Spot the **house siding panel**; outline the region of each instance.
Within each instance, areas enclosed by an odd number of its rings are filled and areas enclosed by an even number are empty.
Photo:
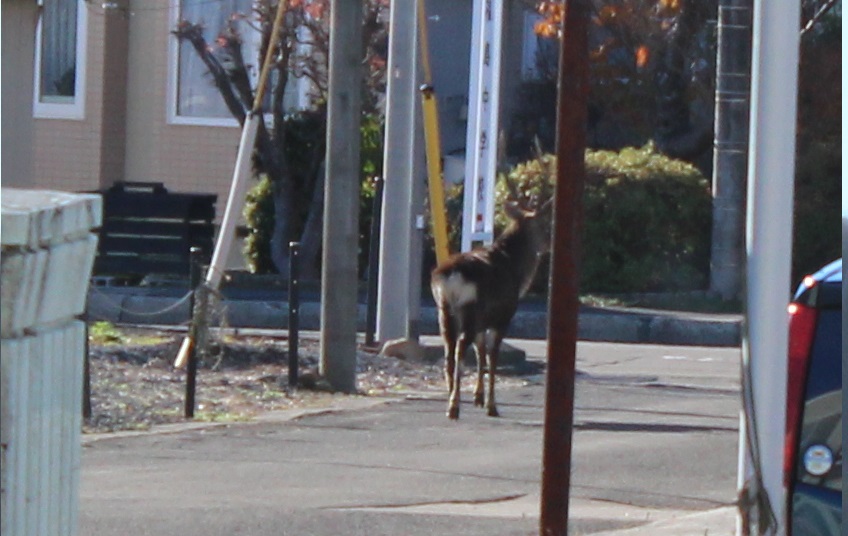
[[[34,27],[32,23],[36,16],[36,4],[30,0],[3,0],[2,5],[2,77],[4,81],[2,85],[2,176],[3,186],[24,186],[31,183],[33,170],[33,158],[32,143],[33,129],[31,115],[33,83],[32,77],[20,74],[33,72],[34,38]]]
[[[127,88],[129,18],[113,12],[108,12],[104,18],[104,33],[103,42],[108,44],[103,53],[103,68],[100,77],[103,81],[103,103],[101,130],[101,146],[99,182],[101,187],[107,187],[117,180],[123,180],[125,160]]]

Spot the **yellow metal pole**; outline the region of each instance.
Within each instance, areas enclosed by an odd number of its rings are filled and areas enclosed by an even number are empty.
[[[418,0],[418,22],[421,47],[421,57],[425,83],[421,86],[422,106],[426,153],[432,233],[434,237],[436,258],[438,265],[447,260],[450,255],[447,234],[447,225],[442,167],[437,103],[432,81],[427,34],[426,13],[424,0]]]

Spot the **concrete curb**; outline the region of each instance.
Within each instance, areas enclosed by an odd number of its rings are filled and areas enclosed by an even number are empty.
[[[579,340],[632,343],[708,346],[739,346],[741,339],[741,315],[710,315],[681,312],[637,309],[584,307],[579,314]],[[117,323],[177,325],[187,323],[189,319],[189,307],[187,295],[179,298],[130,294],[125,291],[113,292],[101,287],[90,290],[88,300],[88,315],[91,320],[104,320]],[[225,299],[221,305],[221,321],[231,327],[246,327],[272,329],[286,329],[288,303],[283,300],[261,300]],[[547,335],[547,313],[524,304],[515,315],[507,337],[543,340]],[[320,304],[313,301],[301,302],[300,315],[300,329],[317,331],[320,327]],[[422,335],[438,334],[437,316],[434,306],[422,306],[418,330]],[[358,330],[364,331],[366,323],[366,306],[360,303],[357,314]]]
[[[633,528],[606,532],[594,533],[594,536],[653,536],[657,535],[682,536],[731,536],[735,534],[737,510],[736,506],[728,506],[699,512],[673,511],[663,513],[667,518],[652,522]]]

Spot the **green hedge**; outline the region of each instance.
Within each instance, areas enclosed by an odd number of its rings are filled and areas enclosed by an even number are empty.
[[[705,289],[708,282],[711,224],[711,200],[708,181],[693,165],[658,154],[651,143],[641,148],[625,148],[619,152],[587,150],[586,155],[586,175],[582,243],[581,292],[648,292]],[[518,165],[508,173],[510,178],[526,202],[535,197],[543,201],[553,195],[557,158],[549,153]],[[500,207],[509,195],[504,181],[498,181],[495,206]],[[535,290],[545,290],[548,275],[544,270],[535,284]],[[496,215],[496,223],[501,229],[507,222],[500,208]]]
[[[694,166],[659,155],[650,144],[640,148],[628,148],[618,151],[586,151],[587,178],[584,199],[584,219],[581,292],[649,292],[705,289],[708,281],[711,217],[709,183]],[[249,194],[246,213],[251,230],[245,253],[252,269],[271,266],[268,251],[273,214],[270,198],[270,182],[263,178]],[[364,271],[367,258],[373,189],[372,176],[379,174],[380,127],[367,121],[363,126],[363,187],[361,191],[360,246],[360,269]],[[557,157],[546,154],[514,167],[508,174],[526,201],[535,198],[544,200],[552,196]],[[450,226],[450,241],[453,252],[458,250],[461,230],[462,187],[448,189],[446,202]],[[509,191],[501,179],[496,186],[496,232],[500,232],[507,223],[501,208]],[[428,273],[434,263],[432,241],[428,225],[424,272]],[[542,269],[533,288],[538,292],[546,292],[548,270]]]

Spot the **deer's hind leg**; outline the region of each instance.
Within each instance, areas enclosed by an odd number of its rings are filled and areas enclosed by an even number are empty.
[[[484,377],[486,369],[486,335],[484,331],[478,333],[474,341],[477,361],[477,379],[474,394],[474,405],[480,407],[484,407]]]
[[[455,347],[453,374],[447,414],[450,419],[458,419],[460,412],[460,396],[463,359],[469,345],[470,340],[467,334],[463,332],[458,337]]]
[[[497,417],[499,413],[496,406],[495,395],[496,371],[498,358],[503,336],[501,330],[495,330],[493,334],[493,338],[491,346],[487,354],[488,380],[488,390],[486,394],[485,407],[486,407],[488,416]]]
[[[453,390],[453,381],[456,364],[457,330],[452,317],[443,307],[439,307],[439,319],[440,331],[444,342],[445,352],[445,367],[444,371],[446,384],[450,394]]]

